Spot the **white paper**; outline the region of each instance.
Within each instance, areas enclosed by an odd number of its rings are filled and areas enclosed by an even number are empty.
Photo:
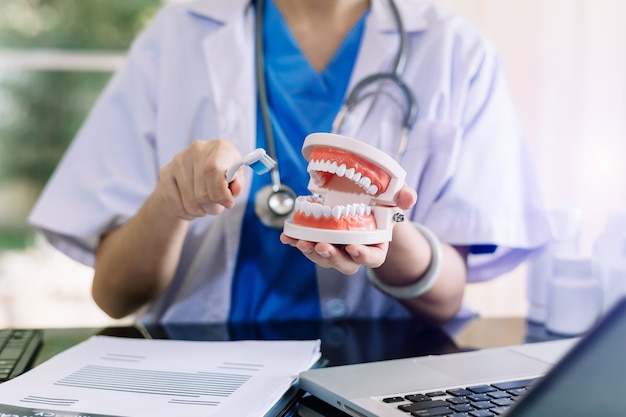
[[[217,342],[132,339],[104,336],[93,336],[88,340],[65,351],[24,374],[0,385],[0,404],[42,410],[64,411],[74,413],[131,417],[184,416],[263,416],[282,396],[297,379],[299,372],[310,368],[320,357],[320,341],[239,341]]]

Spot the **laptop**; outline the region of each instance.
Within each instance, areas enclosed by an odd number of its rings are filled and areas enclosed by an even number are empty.
[[[592,330],[583,337],[458,353],[339,366],[308,370],[300,374],[300,388],[346,414],[357,417],[446,416],[495,416],[520,417],[567,416],[626,417],[626,354],[626,298],[615,305]],[[468,398],[482,400],[482,409],[469,411]]]

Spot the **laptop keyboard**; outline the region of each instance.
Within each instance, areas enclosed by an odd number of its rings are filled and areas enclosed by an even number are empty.
[[[39,329],[0,329],[0,383],[15,377],[28,370],[37,354],[42,343],[43,331]]]
[[[403,396],[385,397],[381,401],[396,406],[399,410],[412,416],[428,417],[432,416],[453,417],[490,417],[503,415],[516,400],[528,389],[530,385],[539,379],[523,379],[525,380],[509,381],[500,383],[470,386],[465,388],[454,388],[443,391],[409,394]]]

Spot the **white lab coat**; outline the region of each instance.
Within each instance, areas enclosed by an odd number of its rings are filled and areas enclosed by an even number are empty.
[[[256,147],[256,107],[253,53],[254,13],[247,0],[206,0],[167,6],[132,46],[126,65],[118,72],[99,100],[31,213],[31,223],[42,230],[55,246],[77,260],[92,266],[95,246],[102,233],[130,219],[156,186],[159,170],[194,139],[231,139],[243,155]],[[407,172],[407,182],[418,190],[419,201],[408,217],[431,228],[443,242],[462,245],[492,243],[499,245],[497,253],[470,258],[470,281],[486,280],[510,269],[550,238],[537,180],[492,47],[466,21],[414,0],[396,0],[405,24],[410,50],[403,78],[415,94],[419,106],[418,119],[401,162]],[[169,289],[144,312],[140,319],[147,322],[224,321],[228,319],[231,285],[244,210],[249,190],[244,190],[233,209],[191,222],[176,275]],[[372,287],[362,271],[348,278],[333,270],[317,269],[323,317],[400,317],[408,314],[400,304]],[[397,49],[396,25],[385,0],[373,0],[351,82],[352,86],[368,74],[390,69]],[[394,154],[396,143],[398,110],[389,105],[375,104],[356,107],[344,132]]]

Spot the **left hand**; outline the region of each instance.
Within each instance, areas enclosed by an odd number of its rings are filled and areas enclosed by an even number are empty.
[[[283,233],[280,237],[282,243],[298,248],[306,257],[320,266],[326,268],[333,268],[346,275],[350,275],[356,273],[361,265],[371,268],[378,268],[383,264],[386,258],[390,243],[386,242],[370,245],[353,244],[345,245],[335,245],[324,242],[312,242],[290,238]],[[397,203],[398,208],[405,210],[409,209],[417,202],[417,194],[412,188],[405,184],[398,194]]]

